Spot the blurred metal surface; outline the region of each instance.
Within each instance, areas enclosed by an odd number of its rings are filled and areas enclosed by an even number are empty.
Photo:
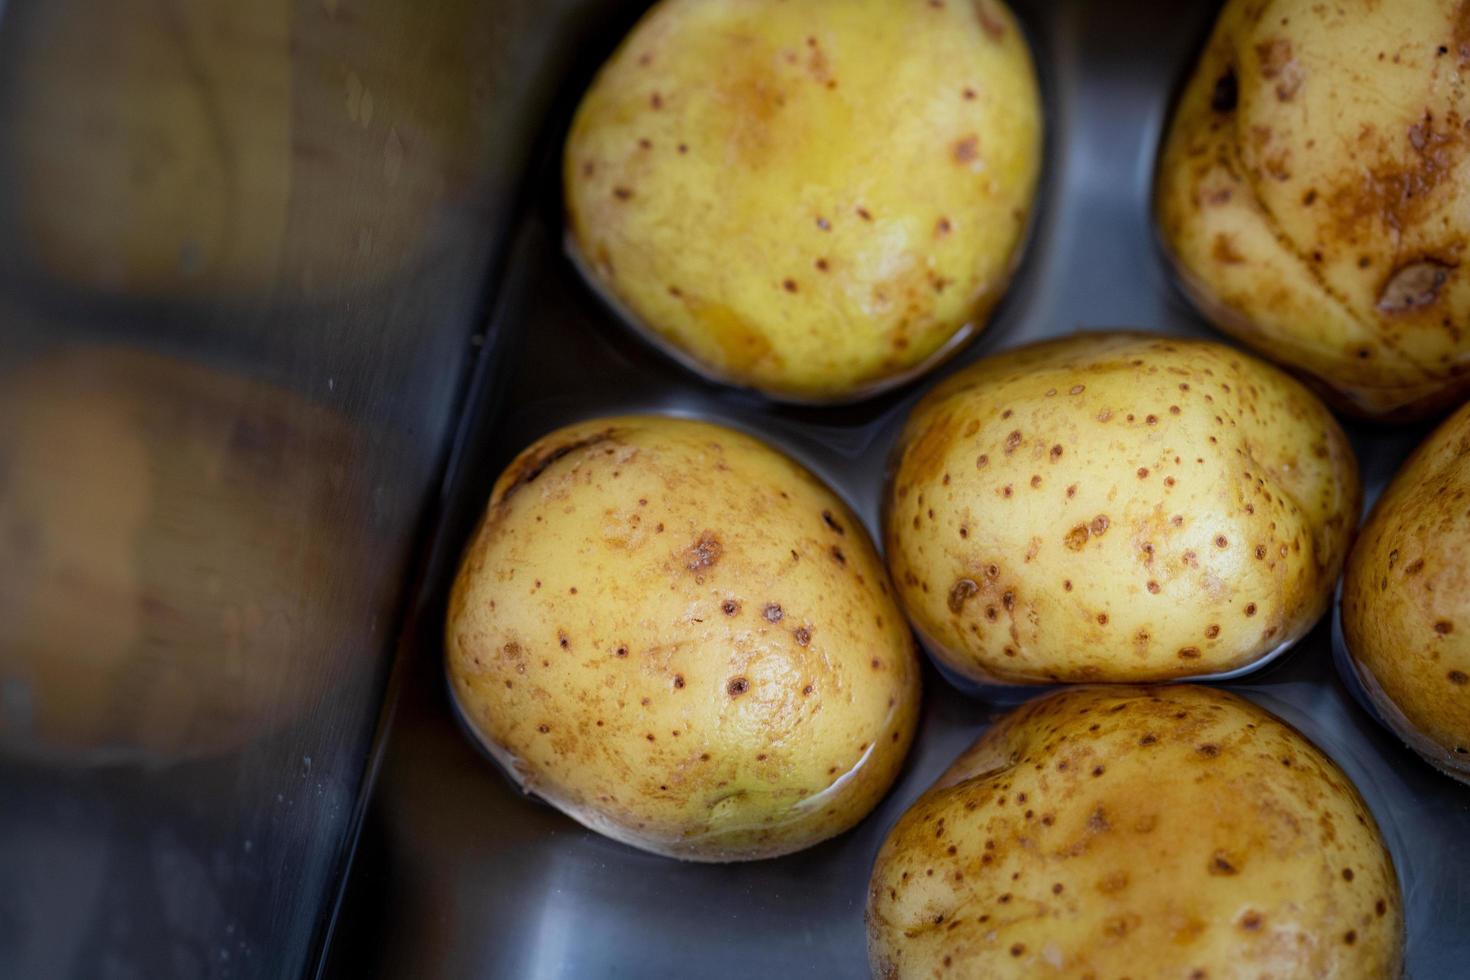
[[[520,226],[493,323],[517,349],[503,351],[514,372],[502,416],[491,411],[498,365],[483,363],[448,484],[447,503],[407,644],[403,699],[389,740],[330,964],[334,977],[635,977],[864,976],[867,969],[862,910],[870,864],[889,826],[1001,707],[961,696],[928,669],[924,725],[906,771],[884,804],[852,833],[786,859],[733,866],[687,866],[606,841],[514,790],[455,727],[443,688],[440,617],[457,556],[498,472],[521,447],[557,425],[594,414],[638,410],[679,412],[730,422],[761,432],[829,479],[873,528],[876,521],[884,459],[904,413],[924,383],[842,410],[779,407],[699,382],[632,337],[582,285],[561,251],[557,148],[571,109],[591,73],[635,18],[641,3],[539,5],[526,37],[580,43],[574,68],[555,58],[534,75],[533,92],[550,78],[561,85],[557,111],[547,120],[531,211]],[[1010,296],[987,332],[944,373],[988,352],[1083,327],[1134,326],[1215,337],[1175,292],[1154,244],[1147,191],[1168,102],[1216,10],[1211,0],[1165,10],[1144,0],[1015,3],[1036,47],[1049,110],[1048,169],[1031,253]],[[1417,977],[1460,976],[1470,916],[1462,842],[1470,832],[1470,791],[1431,770],[1362,712],[1333,670],[1327,620],[1297,650],[1266,670],[1229,685],[1277,711],[1325,748],[1359,785],[1390,842],[1403,884],[1408,918],[1410,968]],[[1371,500],[1425,429],[1353,429]]]
[[[15,0],[0,5],[0,608],[0,977],[289,977],[314,972],[348,854],[408,585],[437,492],[468,367],[478,353],[486,284],[499,254],[536,125],[522,77],[540,56],[525,29],[528,5],[451,0]]]

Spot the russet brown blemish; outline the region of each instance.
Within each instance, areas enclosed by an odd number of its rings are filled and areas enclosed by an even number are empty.
[[[723,551],[721,543],[711,531],[704,531],[700,537],[684,554],[685,568],[693,572],[698,572],[713,566],[719,561]]]
[[[952,613],[959,613],[962,609],[964,604],[967,599],[979,592],[979,585],[970,578],[962,578],[955,581],[948,594],[948,606]]]

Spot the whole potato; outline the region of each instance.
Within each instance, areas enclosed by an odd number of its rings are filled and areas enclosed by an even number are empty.
[[[604,67],[578,109],[565,147],[564,174],[570,248],[591,282],[656,344],[704,375],[799,402],[850,399],[897,383],[954,350],[981,329],[1008,282],[1026,229],[1039,168],[1042,112],[1029,48],[1012,15],[999,0],[934,4],[880,0],[747,0],[663,0],[650,11]]]
[[[888,978],[943,976],[1006,977],[1375,978],[1398,976],[1402,969],[1402,902],[1391,858],[1368,809],[1345,774],[1307,739],[1269,713],[1222,690],[1183,686],[1163,688],[1084,688],[1060,692],[1020,707],[986,732],[898,821],[877,856],[866,910],[873,975]]]
[[[555,431],[522,452],[495,484],[483,522],[468,548],[450,599],[446,632],[448,674],[462,715],[517,783],[595,831],[645,850],[691,860],[726,861],[767,857],[800,849],[848,829],[873,807],[893,780],[915,730],[920,675],[910,633],[891,596],[886,574],[861,524],[829,489],[795,462],[749,436],[712,424],[657,416],[590,420]]]
[[[1244,667],[1301,638],[1325,610],[1358,513],[1360,493],[1355,461],[1346,438],[1325,408],[1303,386],[1255,359],[1217,344],[1132,333],[1095,333],[1034,345],[982,360],[941,383],[914,408],[897,445],[884,522],[889,564],[902,603],[935,656],[952,669],[974,680],[1009,683],[1154,680],[1206,675]]]
[[[1415,415],[1453,404],[1470,388],[1470,340],[1463,331],[1470,314],[1470,279],[1461,269],[1470,196],[1470,158],[1461,81],[1470,63],[1470,22],[1453,0],[1323,3],[1313,0],[1230,0],[1177,107],[1160,161],[1155,200],[1161,232],[1186,290],[1217,325],[1274,358],[1306,373],[1345,408],[1366,415]]]
[[[1470,407],[1466,405],[1443,423],[1405,464],[1378,501],[1348,561],[1342,594],[1343,635],[1362,686],[1379,712],[1414,749],[1439,768],[1461,780],[1470,781],[1470,597],[1470,579],[1465,560],[1470,544]]]
[[[346,654],[377,600],[368,554],[381,561],[350,475],[358,441],[346,420],[281,389],[170,358],[110,347],[74,347],[46,354],[0,377],[0,671],[0,751],[26,758],[77,763],[162,764],[234,751],[290,723],[323,694],[325,683],[348,684],[356,674]]]

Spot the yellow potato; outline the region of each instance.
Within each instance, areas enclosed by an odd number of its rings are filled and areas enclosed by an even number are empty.
[[[1458,3],[1447,0],[1323,3],[1312,0],[1230,0],[1180,101],[1161,158],[1156,190],[1157,220],[1186,290],[1217,325],[1274,358],[1309,375],[1342,406],[1365,415],[1415,415],[1454,403],[1470,388],[1470,341],[1463,334],[1470,311],[1470,279],[1460,267],[1470,198],[1470,136],[1464,125],[1461,80],[1470,65],[1470,24]]]
[[[1025,232],[1039,168],[1042,111],[1028,46],[1012,15],[999,0],[933,4],[887,0],[748,0],[664,0],[652,9],[604,67],[579,107],[565,147],[564,172],[570,247],[591,282],[654,342],[700,373],[798,402],[851,399],[899,382],[949,354],[980,330],[1008,283]]]
[[[1345,641],[1363,688],[1379,712],[1414,749],[1439,768],[1462,781],[1470,781],[1470,603],[1470,576],[1465,561],[1470,541],[1470,404],[1442,424],[1407,462],[1378,501],[1348,561],[1342,594],[1342,623]]]
[[[526,449],[496,482],[485,517],[465,556],[450,601],[446,633],[447,667],[457,705],[487,748],[521,785],[595,831],[649,851],[697,861],[729,861],[772,856],[800,849],[848,829],[872,808],[893,780],[915,730],[920,678],[911,636],[893,600],[884,570],[861,524],[831,491],[802,467],[753,438],[712,424],[654,416],[595,419],[558,430]]]
[[[1218,344],[1131,333],[1086,333],[986,358],[942,383],[915,407],[897,446],[884,523],[889,564],[901,601],[932,652],[950,668],[974,680],[1013,683],[1153,680],[1206,675],[1249,666],[1303,636],[1325,610],[1357,517],[1361,492],[1351,447],[1326,409],[1306,389],[1275,369]]]
[[[16,103],[0,163],[16,175],[0,192],[11,196],[22,233],[15,250],[46,278],[62,286],[131,298],[269,298],[277,287],[308,299],[372,286],[419,261],[433,244],[436,214],[450,189],[468,184],[472,110],[465,72],[450,56],[465,18],[443,10],[429,18],[394,0],[330,0],[298,4],[285,0],[140,0],[132,4],[90,2],[37,6],[16,24],[26,32],[18,53]]]
[[[867,906],[870,958],[875,977],[1164,977],[1256,980],[1263,977],[1387,978],[1402,974],[1402,903],[1391,858],[1368,809],[1345,774],[1309,741],[1269,713],[1223,690],[1184,686],[1163,688],[1084,688],[1060,692],[1022,706],[985,733],[896,824],[876,859]]]
[[[234,750],[289,723],[331,683],[351,682],[342,637],[358,634],[369,600],[352,551],[372,551],[346,475],[354,457],[354,438],[343,420],[278,389],[161,357],[108,348],[79,348],[46,357],[0,379],[0,719],[0,749],[22,756],[71,762],[170,762]]]

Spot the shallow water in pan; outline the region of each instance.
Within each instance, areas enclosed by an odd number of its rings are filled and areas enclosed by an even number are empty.
[[[929,383],[921,381],[859,405],[836,408],[784,407],[702,382],[637,339],[582,283],[562,251],[557,146],[580,87],[616,39],[610,35],[580,54],[547,127],[524,219],[517,229],[445,495],[446,508],[402,676],[401,699],[333,949],[332,971],[427,977],[862,976],[867,969],[862,913],[869,868],[887,830],[914,798],[1003,707],[995,701],[965,697],[928,668],[922,729],[903,774],[884,803],[853,832],[788,858],[735,866],[688,865],[650,856],[599,837],[512,788],[458,730],[444,689],[439,622],[455,560],[499,470],[526,444],[558,425],[596,414],[654,411],[722,421],[763,434],[829,481],[874,531],[886,457],[905,412]],[[984,334],[938,374],[997,350],[1079,329],[1130,326],[1189,336],[1214,336],[1174,289],[1153,238],[1148,209],[1149,177],[1169,100],[1215,12],[1211,2],[1168,11],[1145,1],[1038,3],[1016,5],[1036,50],[1049,116],[1047,164],[1031,246],[1011,293]],[[1413,977],[1447,977],[1463,972],[1461,948],[1469,932],[1470,790],[1429,768],[1363,711],[1334,670],[1329,616],[1298,646],[1266,668],[1226,684],[1279,713],[1325,749],[1354,779],[1384,830],[1403,883],[1408,926],[1408,964]],[[1351,427],[1370,502],[1426,428]]]

